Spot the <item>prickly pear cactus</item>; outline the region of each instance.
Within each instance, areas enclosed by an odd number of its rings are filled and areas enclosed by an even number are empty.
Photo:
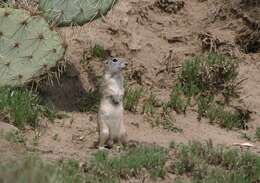
[[[56,65],[58,61],[62,59],[65,51],[62,41],[57,32],[50,30],[48,23],[42,18],[38,16],[31,16],[27,11],[9,8],[0,8],[0,86],[11,85],[11,86],[20,85],[31,81],[43,74]]]
[[[117,0],[40,0],[39,9],[44,12],[44,14],[48,19],[48,20],[56,22],[59,26],[74,25],[82,25],[87,22],[88,22],[100,16],[100,14],[106,14],[113,5],[116,1]]]

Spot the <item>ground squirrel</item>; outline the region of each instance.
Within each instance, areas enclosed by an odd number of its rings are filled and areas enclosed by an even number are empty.
[[[127,67],[127,62],[120,58],[111,58],[105,61],[105,71],[102,83],[101,82],[100,92],[102,96],[101,99],[98,115],[99,145],[99,149],[103,149],[105,147],[111,147],[115,141],[124,144],[126,143],[126,130],[123,121],[123,106],[124,84],[124,79],[122,74],[122,70]]]

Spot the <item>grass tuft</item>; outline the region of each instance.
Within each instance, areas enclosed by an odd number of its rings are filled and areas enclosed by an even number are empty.
[[[182,86],[183,93],[187,96],[195,96],[201,93],[210,91],[213,93],[217,93],[221,92],[225,97],[234,97],[238,95],[235,91],[237,91],[235,87],[236,87],[235,82],[238,75],[237,70],[238,66],[235,61],[228,59],[221,55],[214,53],[210,53],[206,56],[196,57],[188,61],[183,64],[182,71],[179,77],[180,82]]]
[[[42,105],[40,99],[37,94],[34,93],[24,88],[15,88],[3,87],[5,88],[0,88],[0,117],[7,120],[12,123],[18,128],[22,128],[26,125],[31,125],[29,126],[36,127],[38,124],[39,118],[42,116],[50,117],[52,116],[52,112],[46,107]]]
[[[154,116],[155,112],[156,114],[156,109],[155,109],[159,102],[158,103],[158,99],[157,99],[155,94],[151,93],[150,93],[149,97],[147,99],[144,103],[143,108],[143,113],[153,116]]]
[[[139,101],[141,98],[143,94],[143,88],[140,87],[136,88],[131,88],[127,87],[125,91],[124,100],[124,106],[125,110],[132,111],[130,112],[135,112],[137,111],[137,107],[139,103]]]
[[[173,109],[178,113],[185,113],[186,109],[188,105],[188,101],[185,97],[182,91],[182,89],[181,85],[177,84],[173,90],[172,91],[170,96],[170,100],[167,105],[167,107],[169,107]]]
[[[108,55],[107,51],[104,49],[104,47],[98,44],[95,44],[93,48],[92,49],[92,56],[99,58],[102,58],[103,59],[107,57]]]
[[[25,139],[24,135],[19,131],[17,130],[13,130],[11,131],[10,131],[4,134],[4,138],[8,141],[12,143],[16,143],[23,144],[25,143]]]
[[[247,129],[247,123],[250,118],[250,112],[242,109],[238,109],[230,110],[228,105],[227,105],[230,98],[239,96],[239,91],[237,79],[238,74],[237,70],[238,66],[236,62],[216,53],[210,53],[206,56],[202,56],[193,58],[187,61],[183,64],[181,72],[178,78],[178,82],[172,90],[169,103],[168,101],[167,107],[174,109],[178,113],[185,113],[188,106],[191,106],[191,101],[195,100],[197,104],[198,120],[204,117],[208,118],[210,122],[219,124],[221,127],[231,129],[235,128],[242,129]],[[220,96],[226,100],[222,101],[217,101],[216,98],[221,98]]]

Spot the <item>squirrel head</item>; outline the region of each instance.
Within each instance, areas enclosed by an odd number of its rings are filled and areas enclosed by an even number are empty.
[[[124,59],[120,58],[111,58],[106,60],[105,61],[105,71],[111,73],[109,74],[114,74],[112,75],[120,73],[122,70],[126,68],[128,64],[127,63]]]

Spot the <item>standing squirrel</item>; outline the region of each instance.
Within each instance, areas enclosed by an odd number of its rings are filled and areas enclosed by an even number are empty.
[[[127,137],[126,131],[123,120],[123,114],[124,110],[123,107],[124,85],[124,78],[122,72],[127,66],[127,62],[120,58],[112,58],[105,61],[105,71],[102,83],[100,88],[101,98],[98,114],[99,145],[99,149],[103,149],[106,147],[112,147],[114,142],[118,142],[122,144],[126,144],[126,135]]]

